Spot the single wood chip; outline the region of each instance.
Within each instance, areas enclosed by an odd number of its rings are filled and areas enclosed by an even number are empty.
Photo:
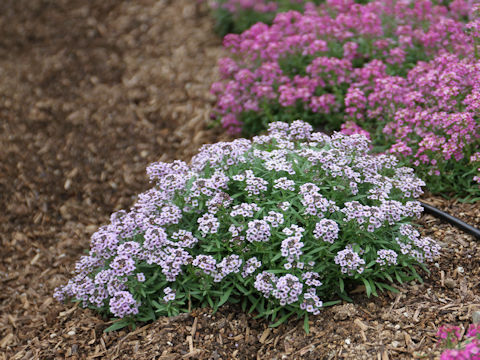
[[[364,331],[360,329],[360,334],[362,338],[362,339],[365,343],[367,340],[367,339],[366,335]]]
[[[389,358],[387,350],[385,349],[382,354],[381,360],[389,360]]]
[[[0,342],[0,348],[4,348],[10,344],[14,338],[14,337],[13,333],[9,333],[4,337],[3,338]]]
[[[32,266],[36,264],[39,259],[41,255],[40,253],[37,253],[32,259],[30,262],[30,266],[31,264]]]
[[[271,328],[266,328],[268,329],[265,329],[259,340],[259,341],[261,344],[265,343],[265,342],[269,335],[271,331]]]
[[[192,336],[187,336],[187,340],[189,348],[189,352],[193,352],[194,350],[193,344],[193,340]]]
[[[202,350],[198,349],[194,349],[194,350],[182,356],[183,359],[188,359],[195,356],[200,355],[198,354],[202,353]]]
[[[103,357],[106,353],[106,351],[101,351],[103,352],[98,352],[94,354],[89,356],[88,359],[92,359],[100,357]]]
[[[412,340],[410,336],[407,332],[403,332],[406,345],[409,350],[415,347],[413,346],[415,345]]]
[[[354,320],[354,324],[358,326],[362,331],[366,331],[368,328],[368,326],[361,321],[361,320],[357,318],[357,319]]]
[[[73,307],[65,311],[59,313],[59,317],[65,317],[72,313],[73,312],[74,312],[78,305],[78,303],[76,303]]]
[[[198,323],[198,317],[195,317],[194,320],[191,331],[191,336],[194,337],[195,335]]]

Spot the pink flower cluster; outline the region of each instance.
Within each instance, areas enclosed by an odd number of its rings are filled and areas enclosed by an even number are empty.
[[[420,0],[412,3],[395,0],[375,0],[365,5],[357,4],[352,0],[329,0],[317,8],[307,6],[304,15],[294,11],[278,14],[271,26],[259,23],[239,35],[229,33],[224,39],[224,45],[232,52],[232,57],[220,59],[219,69],[224,81],[212,84],[212,91],[218,98],[215,110],[225,128],[232,133],[243,131],[248,134],[252,125],[245,120],[253,112],[258,113],[257,120],[263,118],[268,122],[278,120],[277,112],[283,111],[292,116],[308,114],[313,118],[322,119],[318,115],[333,117],[340,111],[359,119],[360,111],[368,103],[363,92],[353,90],[370,86],[373,81],[385,78],[388,73],[403,74],[418,60],[431,58],[444,49],[460,55],[471,53],[473,48],[472,38],[464,32],[465,25],[457,19],[468,14],[469,5],[467,0],[455,0],[449,8],[434,5],[430,0]],[[404,84],[384,82],[380,99],[385,108],[394,99],[390,94],[391,89]],[[355,84],[354,88],[345,96],[346,89]],[[298,116],[307,121],[306,116]]]
[[[383,133],[391,144],[389,152],[409,160],[426,176],[439,175],[449,161],[457,162],[464,158],[470,159],[471,164],[480,160],[480,156],[470,156],[480,145],[480,125],[479,121],[480,111],[480,62],[472,56],[464,58],[448,53],[442,53],[429,62],[421,62],[409,72],[407,78],[388,76],[379,77],[361,85],[354,84],[347,92],[347,99],[354,97],[358,100],[347,102],[349,115],[353,118],[376,120],[376,126],[383,126]],[[360,132],[354,125],[349,128],[347,133]],[[368,127],[368,122],[362,122]],[[476,181],[480,180],[477,176]]]
[[[440,327],[437,333],[437,337],[439,338],[439,343],[444,345],[448,348],[441,355],[440,360],[480,360],[480,324],[471,324],[466,332],[464,341],[460,343],[462,336],[461,330],[458,326],[444,325]]]

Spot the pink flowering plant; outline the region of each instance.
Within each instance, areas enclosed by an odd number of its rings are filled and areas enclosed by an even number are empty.
[[[463,333],[458,326],[447,325],[443,325],[438,329],[437,336],[439,340],[438,345],[446,348],[441,355],[440,360],[480,360],[480,324],[471,324],[466,332],[465,336],[462,336]]]
[[[478,200],[480,195],[480,154],[478,150],[480,146],[480,56],[478,52],[480,34],[479,5],[469,7],[469,16],[474,19],[464,26],[463,51],[460,55],[442,51],[429,62],[420,62],[409,72],[405,78],[383,74],[365,82],[352,84],[348,90],[345,99],[346,112],[348,121],[342,125],[342,132],[349,134],[366,132],[359,124],[372,133],[376,149],[394,154],[403,162],[415,167],[417,174],[427,182],[430,191],[435,193],[452,194],[473,201]]]
[[[147,171],[155,187],[140,195],[130,211],[118,211],[111,216],[111,223],[102,227],[92,236],[90,252],[76,263],[76,274],[67,284],[56,289],[55,297],[62,301],[71,299],[120,320],[109,329],[116,329],[140,321],[150,321],[159,316],[176,314],[187,311],[193,306],[209,306],[215,310],[225,302],[240,303],[243,309],[270,319],[278,325],[294,314],[304,317],[307,332],[309,315],[318,314],[322,307],[335,303],[339,297],[349,300],[348,290],[359,283],[364,285],[368,296],[384,290],[396,291],[392,283],[420,279],[417,271],[438,256],[440,247],[429,237],[421,237],[412,220],[418,218],[424,209],[416,199],[421,193],[424,182],[416,177],[411,168],[401,167],[392,155],[370,155],[368,138],[358,134],[350,135],[335,133],[331,136],[313,131],[311,124],[296,120],[292,124],[278,122],[270,123],[268,135],[203,146],[189,164],[179,161],[151,164]]]
[[[229,33],[240,33],[246,30],[255,24],[259,22],[271,24],[276,14],[280,12],[284,12],[290,10],[303,11],[306,3],[317,4],[322,0],[315,0],[311,1],[303,0],[212,0],[208,2],[211,9],[212,9],[215,20],[215,29],[218,34],[223,36]]]
[[[228,131],[248,135],[258,133],[272,121],[287,121],[292,118],[302,118],[318,128],[341,129],[344,134],[360,133],[370,137],[375,151],[392,153],[409,166],[414,166],[419,176],[426,181],[431,192],[457,196],[472,201],[480,197],[479,157],[480,139],[479,104],[480,68],[478,48],[480,39],[480,20],[476,19],[478,7],[467,1],[452,1],[448,7],[436,5],[428,0],[417,1],[411,4],[397,1],[374,1],[363,6],[349,1],[329,0],[317,10],[307,9],[304,15],[296,12],[278,14],[272,26],[258,24],[242,34],[225,36],[224,44],[231,49],[232,56],[221,60],[219,66],[224,81],[212,84],[212,92],[219,96],[215,111],[219,120]],[[467,17],[474,19],[466,24],[462,20]]]
[[[373,138],[377,149],[394,154],[401,160],[414,166],[418,175],[427,182],[430,191],[440,193],[454,192],[457,196],[475,198],[480,197],[480,178],[478,178],[480,139],[480,62],[474,57],[461,58],[452,54],[445,53],[428,62],[421,62],[409,72],[407,78],[388,76],[375,79],[369,83],[353,85],[347,92],[346,110],[352,120],[342,125],[343,131],[349,134],[364,131],[357,126],[358,122],[368,129],[378,127]]]
[[[229,132],[247,135],[259,134],[271,122],[301,118],[317,127],[338,130],[347,115],[351,115],[353,105],[366,106],[365,94],[347,90],[353,86],[358,88],[389,76],[403,76],[421,60],[429,60],[442,51],[447,50],[460,56],[470,53],[472,49],[472,37],[464,32],[465,23],[458,19],[468,15],[468,0],[456,0],[448,7],[436,5],[429,0],[421,0],[412,2],[393,0],[377,0],[364,4],[358,4],[351,0],[328,0],[316,8],[307,5],[304,14],[294,11],[277,14],[271,26],[259,22],[240,34],[228,34],[224,39],[224,45],[232,55],[219,61],[219,70],[223,80],[213,84],[211,90],[218,98],[214,112],[217,119]]]

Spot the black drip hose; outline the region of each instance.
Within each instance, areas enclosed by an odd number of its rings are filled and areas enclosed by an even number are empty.
[[[479,239],[480,239],[480,230],[470,225],[451,215],[432,206],[422,202],[420,202],[424,208],[425,212],[430,214],[453,225],[462,230],[470,234]]]

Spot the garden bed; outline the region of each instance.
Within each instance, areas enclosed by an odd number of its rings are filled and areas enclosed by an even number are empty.
[[[399,286],[401,293],[368,298],[359,287],[353,303],[324,309],[318,316],[311,317],[310,335],[303,333],[303,321],[293,319],[275,329],[269,329],[267,321],[256,320],[233,305],[224,306],[214,315],[210,309],[198,309],[189,314],[145,325],[132,332],[121,331],[104,334],[103,330],[112,324],[90,311],[58,303],[51,297],[55,287],[65,283],[82,251],[88,247],[90,235],[102,224],[107,223],[110,212],[132,206],[136,194],[149,188],[145,168],[153,161],[188,160],[202,144],[227,139],[225,134],[206,128],[214,99],[209,92],[210,83],[216,79],[216,60],[223,55],[220,39],[213,34],[213,24],[205,8],[186,0],[172,1],[143,0],[135,2],[104,1],[101,5],[82,1],[8,1],[0,5],[0,97],[0,206],[0,235],[2,250],[0,261],[0,358],[17,359],[68,357],[72,358],[191,359],[269,358],[386,359],[435,358],[436,328],[445,323],[468,325],[473,311],[480,310],[480,272],[478,268],[479,247],[473,238],[427,215],[422,217],[423,234],[439,239],[443,247],[443,255],[424,277],[425,283]],[[460,203],[426,195],[423,199],[475,226],[480,227],[480,205]]]

